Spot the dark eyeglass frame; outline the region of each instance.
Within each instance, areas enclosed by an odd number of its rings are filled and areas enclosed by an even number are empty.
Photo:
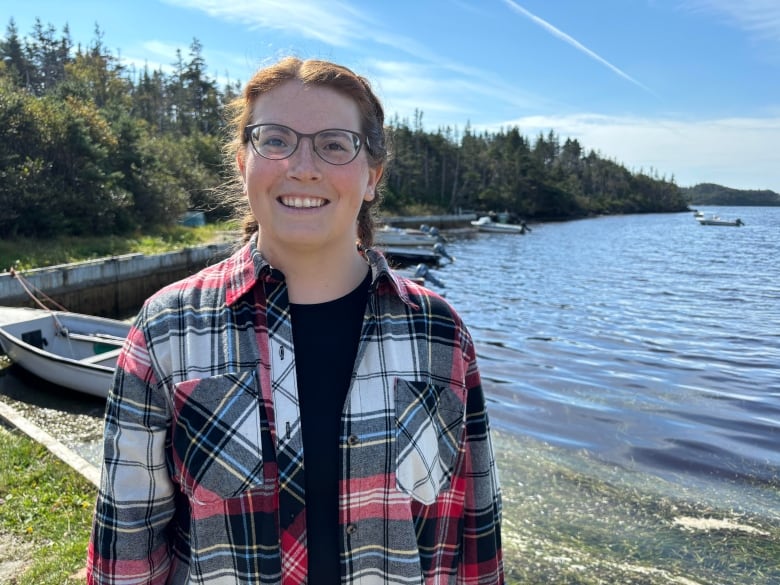
[[[312,133],[302,133],[282,124],[272,123],[262,123],[245,126],[243,134],[244,141],[250,143],[254,152],[259,156],[268,160],[283,160],[292,156],[297,150],[301,143],[303,138],[310,138],[313,150],[319,158],[329,164],[336,166],[342,166],[353,162],[357,157],[361,150],[364,142],[370,153],[370,146],[367,138],[355,131],[339,128],[328,128]],[[295,146],[290,153],[284,156],[269,156],[265,155],[260,152],[252,139],[252,134],[255,129],[263,126],[269,126],[287,130],[296,136],[296,142]],[[346,162],[338,163],[333,162],[324,157],[317,147],[315,139],[318,135],[333,131],[344,132],[352,136],[355,147],[354,156]]]

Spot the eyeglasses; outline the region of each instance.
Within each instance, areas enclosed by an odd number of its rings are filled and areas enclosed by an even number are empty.
[[[349,130],[339,129],[326,129],[310,134],[300,133],[286,126],[278,124],[257,124],[247,126],[244,130],[244,140],[251,142],[254,151],[261,157],[272,160],[281,160],[290,157],[297,149],[303,138],[311,138],[314,151],[321,159],[330,164],[337,165],[344,165],[353,161],[360,151],[362,144],[361,136],[357,133]]]

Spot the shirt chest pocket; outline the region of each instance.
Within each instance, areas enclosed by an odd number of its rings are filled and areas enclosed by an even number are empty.
[[[396,379],[395,387],[396,439],[396,484],[398,489],[424,504],[429,505],[433,503],[440,492],[449,488],[460,447],[461,438],[464,430],[464,403],[452,389],[427,383]]]
[[[207,503],[239,496],[246,491],[263,483],[263,436],[269,437],[268,426],[259,395],[258,379],[255,371],[245,371],[195,380],[187,380],[176,385],[174,391],[175,410],[171,440],[174,474],[186,495],[195,503]]]

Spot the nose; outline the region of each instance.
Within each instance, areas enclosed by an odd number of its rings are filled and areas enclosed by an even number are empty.
[[[316,180],[320,178],[321,174],[321,168],[320,166],[323,162],[315,152],[313,140],[308,137],[302,137],[294,153],[288,159],[288,176],[300,180]]]

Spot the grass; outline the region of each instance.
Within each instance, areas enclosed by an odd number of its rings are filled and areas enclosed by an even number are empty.
[[[235,223],[215,223],[200,227],[175,226],[150,233],[121,236],[81,237],[66,236],[44,239],[15,238],[11,240],[0,240],[0,271],[7,270],[12,267],[23,270],[131,253],[157,254],[212,242],[218,239],[227,232],[235,230]]]
[[[574,459],[561,457],[561,451],[533,442],[497,434],[496,445],[504,496],[503,539],[507,584],[590,585],[770,585],[780,582],[780,517],[749,514],[663,494],[669,487],[662,480],[616,471],[605,473],[603,465],[579,453]],[[27,438],[0,428],[0,582],[16,585],[61,585],[81,582],[95,493],[94,487]],[[11,580],[3,580],[2,565],[10,559],[15,563]]]
[[[97,488],[53,456],[42,446],[17,433],[0,426],[0,582],[12,585],[59,585],[83,583],[87,543]]]

